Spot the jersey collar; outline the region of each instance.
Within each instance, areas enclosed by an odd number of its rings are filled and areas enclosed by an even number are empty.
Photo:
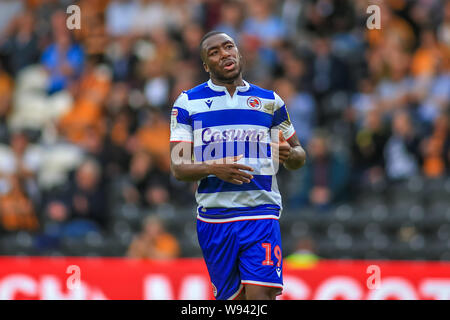
[[[207,82],[207,84],[212,90],[217,91],[225,91],[227,90],[225,86],[222,86],[214,84],[210,78]],[[236,89],[238,91],[244,92],[248,90],[249,90],[250,86],[249,83],[244,80],[243,79],[244,85],[242,86],[237,86]]]

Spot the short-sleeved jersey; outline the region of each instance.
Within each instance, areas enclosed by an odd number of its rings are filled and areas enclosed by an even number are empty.
[[[244,81],[244,85],[238,87],[231,97],[226,88],[214,84],[210,80],[194,88],[183,92],[174,103],[171,119],[171,142],[183,141],[193,143],[194,160],[199,162],[239,155],[245,156],[237,162],[254,168],[252,182],[239,185],[226,182],[213,175],[208,176],[199,181],[196,196],[198,207],[198,219],[207,222],[223,222],[253,219],[278,219],[282,209],[282,203],[276,180],[276,163],[272,160],[270,141],[281,131],[286,141],[295,134],[284,101],[275,93]]]

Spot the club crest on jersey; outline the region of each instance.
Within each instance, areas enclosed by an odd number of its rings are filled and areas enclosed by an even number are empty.
[[[262,104],[259,98],[257,97],[252,96],[247,99],[247,104],[251,109],[258,110],[262,107]]]

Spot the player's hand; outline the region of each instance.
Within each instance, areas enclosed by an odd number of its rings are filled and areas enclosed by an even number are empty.
[[[280,130],[279,136],[279,140],[278,144],[274,143],[271,143],[272,147],[272,158],[282,164],[288,159],[292,148],[289,143],[285,140]]]
[[[209,164],[211,173],[220,179],[234,184],[240,185],[244,183],[250,183],[251,179],[253,179],[253,175],[241,170],[250,171],[254,171],[253,167],[235,163],[238,161],[244,156],[242,155],[213,160],[205,162]]]

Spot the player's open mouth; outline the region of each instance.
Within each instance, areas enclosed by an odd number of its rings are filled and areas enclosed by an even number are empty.
[[[235,62],[233,61],[228,61],[224,63],[223,68],[228,71],[231,70],[233,70],[235,66]]]

